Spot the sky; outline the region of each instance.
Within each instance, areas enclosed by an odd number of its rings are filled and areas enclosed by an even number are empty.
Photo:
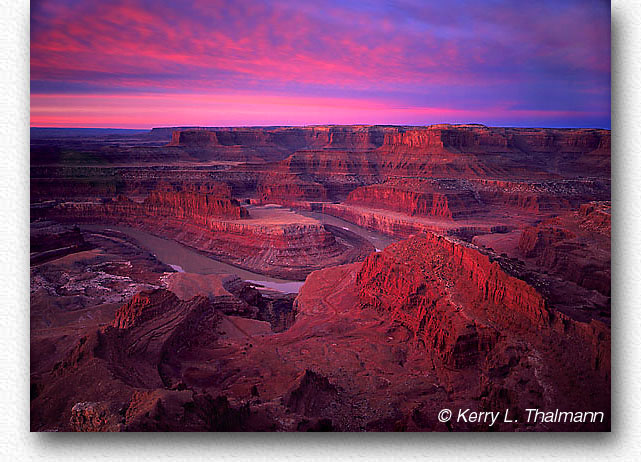
[[[347,0],[326,1],[194,0],[31,0],[31,126],[142,128],[165,126],[213,126],[361,124],[427,125],[437,123],[480,123],[491,126],[580,127],[610,128],[610,1],[594,0],[439,0],[375,1]]]

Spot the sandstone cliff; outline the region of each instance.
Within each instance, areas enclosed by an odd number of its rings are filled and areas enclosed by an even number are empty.
[[[385,209],[403,212],[411,216],[429,216],[456,219],[473,215],[483,211],[483,205],[472,190],[448,188],[446,184],[435,180],[401,179],[396,179],[380,184],[357,188],[351,192],[345,202],[349,204],[362,205],[377,209]]]
[[[257,272],[287,279],[303,280],[309,272],[333,264],[339,264],[363,259],[373,248],[370,243],[354,234],[338,231],[332,232],[319,222],[286,211],[272,212],[266,209],[253,218],[235,199],[217,198],[199,192],[184,191],[152,193],[142,204],[121,196],[114,200],[103,203],[83,202],[68,202],[60,204],[51,210],[49,216],[62,221],[88,223],[113,223],[134,227],[162,237],[166,237],[209,254],[223,261]]]
[[[589,375],[591,383],[608,383],[610,371],[610,328],[596,318],[586,321],[573,318],[554,309],[539,291],[472,246],[447,238],[428,234],[397,243],[365,260],[355,280],[363,308],[372,308],[389,316],[407,328],[435,362],[456,370],[473,370],[479,373],[483,400],[488,405],[523,403],[529,393],[544,393],[547,400],[568,405],[572,402],[579,404],[605,405],[608,399],[586,384],[584,378]],[[522,394],[510,385],[515,379],[527,383]],[[546,365],[545,380],[542,372],[536,372],[541,360]],[[506,389],[510,389],[509,395],[495,401]],[[493,375],[497,368],[504,369],[499,375]],[[565,393],[572,389],[571,397]]]

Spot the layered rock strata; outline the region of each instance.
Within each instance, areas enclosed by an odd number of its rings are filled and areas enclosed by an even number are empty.
[[[167,237],[216,257],[226,262],[261,273],[284,278],[302,280],[310,272],[328,265],[337,264],[363,259],[373,248],[367,241],[352,233],[337,230],[333,233],[317,221],[279,210],[271,212],[267,209],[252,218],[247,211],[235,199],[219,198],[197,192],[160,192],[151,194],[142,204],[121,196],[114,201],[103,203],[72,202],[60,204],[51,211],[50,216],[63,221],[94,223],[113,223],[135,227],[163,237]]]
[[[446,124],[426,127],[358,126],[166,128],[129,140],[67,139],[32,141],[32,233],[31,388],[32,430],[117,431],[318,431],[609,430],[610,417],[610,134],[609,130],[504,128]],[[236,277],[176,273],[117,230],[69,226],[76,223],[106,223],[133,227],[173,240],[242,268],[305,282],[297,296],[260,291]],[[407,240],[377,249],[336,220],[332,226],[272,204],[285,204],[340,217],[350,222]],[[603,422],[527,422],[527,409],[603,411]],[[519,423],[438,422],[438,412],[443,408],[510,413]]]
[[[544,393],[537,404],[540,408],[552,402],[559,406],[583,405],[607,407],[608,398],[601,393],[609,389],[610,357],[610,328],[595,316],[592,320],[578,320],[556,310],[540,292],[470,245],[447,238],[428,234],[395,244],[380,253],[371,255],[363,264],[357,276],[356,284],[363,306],[385,313],[406,327],[439,366],[461,370],[474,370],[479,374],[481,403],[490,406],[503,405],[519,407],[532,398],[531,393]],[[526,384],[521,390],[508,384],[520,380]],[[533,377],[528,371],[528,367],[536,370]],[[544,373],[535,373],[541,367],[546,368]],[[593,389],[595,382],[603,388]]]
[[[533,260],[537,267],[542,268],[569,281],[575,282],[586,289],[596,290],[605,295],[610,296],[610,248],[610,234],[611,218],[609,202],[594,202],[580,206],[578,211],[564,213],[554,218],[544,221],[536,226],[523,229],[519,242],[519,250],[526,259]]]
[[[232,406],[224,395],[215,397],[188,389],[179,381],[182,355],[195,349],[214,346],[225,330],[223,323],[226,317],[215,309],[212,300],[200,295],[184,302],[167,290],[154,290],[139,293],[117,311],[111,324],[83,336],[65,358],[54,365],[50,379],[36,399],[54,398],[52,407],[37,408],[39,413],[51,414],[44,418],[60,422],[60,416],[65,429],[76,431],[235,431],[252,429],[248,405]]]
[[[483,211],[483,205],[471,190],[449,189],[441,187],[439,182],[427,180],[409,179],[404,180],[396,179],[380,184],[357,188],[348,195],[346,203],[365,206],[373,208],[384,209],[403,212],[411,216],[429,216],[456,219],[473,215]]]

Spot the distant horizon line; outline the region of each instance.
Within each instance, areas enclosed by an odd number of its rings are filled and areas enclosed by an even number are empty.
[[[155,129],[182,128],[188,129],[191,128],[260,128],[283,127],[291,128],[300,127],[319,127],[326,126],[347,127],[351,126],[358,127],[376,126],[387,127],[428,127],[440,125],[463,126],[481,126],[489,128],[526,128],[549,129],[592,129],[607,130],[611,131],[611,127],[585,126],[548,126],[526,125],[488,125],[480,123],[454,123],[442,122],[422,125],[408,124],[360,124],[356,123],[350,124],[334,124],[330,123],[290,125],[284,124],[254,125],[167,125],[137,128],[121,127],[88,127],[76,126],[70,127],[48,126],[29,126],[30,129],[80,130],[118,130],[141,131],[150,131]]]

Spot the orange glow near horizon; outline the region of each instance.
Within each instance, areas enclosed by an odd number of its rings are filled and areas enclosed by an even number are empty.
[[[589,4],[582,0],[542,0],[535,2],[483,2],[476,0],[397,2],[350,0],[328,0],[321,8],[310,3],[279,0],[235,0],[231,2],[148,0],[33,0],[31,18],[31,125],[55,127],[124,127],[147,128],[155,126],[220,125],[386,124],[419,125],[438,123],[480,123],[489,125],[610,127],[610,23],[608,2]]]
[[[506,110],[500,107],[481,110],[461,110],[444,107],[393,107],[384,103],[351,99],[301,97],[287,96],[212,94],[150,94],[140,95],[122,94],[88,95],[47,94],[31,96],[31,127],[109,127],[147,129],[160,126],[226,126],[249,125],[301,125],[324,124],[387,124],[404,125],[406,120],[425,120],[420,125],[428,125],[434,121],[447,120],[457,123],[471,123],[500,114]],[[523,120],[534,117],[569,117],[576,115],[569,111],[512,111],[514,120]]]

